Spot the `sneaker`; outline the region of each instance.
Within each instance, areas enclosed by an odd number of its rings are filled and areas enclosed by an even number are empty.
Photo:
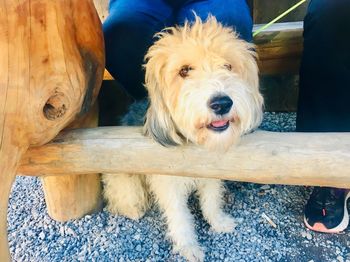
[[[304,216],[304,222],[307,227],[311,230],[319,232],[330,233],[338,233],[346,229],[349,223],[349,216],[347,208],[347,201],[350,196],[350,190],[321,187],[315,187],[305,207]]]

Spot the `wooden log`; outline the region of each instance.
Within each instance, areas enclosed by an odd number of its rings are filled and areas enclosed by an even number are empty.
[[[48,213],[54,220],[62,222],[83,217],[84,215],[94,213],[100,211],[102,207],[102,200],[100,174],[96,173],[88,176],[84,174],[70,175],[61,176],[49,175],[41,177],[47,208]],[[72,123],[66,130],[79,128],[94,127],[98,127],[98,108],[97,101],[88,114]]]
[[[6,226],[8,196],[18,165],[18,161],[29,146],[37,146],[48,142],[61,130],[76,118],[86,113],[97,95],[103,76],[104,60],[103,37],[98,16],[91,0],[82,1],[76,0],[29,0],[5,0],[0,2],[0,114],[0,261],[6,261],[10,260],[7,241]]]
[[[69,171],[73,174],[102,172],[111,173],[134,173],[217,178],[238,181],[275,184],[304,185],[312,185],[350,188],[350,133],[281,133],[258,131],[243,137],[239,145],[224,153],[209,152],[202,148],[189,145],[181,147],[164,148],[148,138],[143,137],[139,127],[106,127],[102,128],[76,130],[61,133],[53,142],[41,147],[31,148],[22,159],[20,169],[21,173],[28,175],[37,175],[41,173],[61,174]]]

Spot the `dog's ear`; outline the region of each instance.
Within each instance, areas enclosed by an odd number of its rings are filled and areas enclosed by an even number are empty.
[[[253,120],[249,129],[253,129],[260,125],[263,117],[263,113],[264,101],[259,89],[259,71],[257,63],[258,58],[255,49],[254,45],[247,43],[246,42],[247,54],[245,55],[245,59],[243,59],[243,66],[242,73],[247,82],[250,86],[253,96],[253,102],[252,109]]]
[[[263,115],[263,111],[264,101],[259,89],[259,71],[257,63],[257,55],[255,51],[255,46],[249,43],[242,40],[237,39],[237,35],[236,37],[234,53],[231,59],[234,60],[235,58],[235,68],[237,72],[248,85],[249,91],[251,95],[250,107],[249,108],[251,117],[251,121],[244,122],[246,125],[242,126],[242,131],[247,132],[259,126],[262,120]]]
[[[150,101],[146,116],[146,119],[144,127],[144,133],[149,135],[157,142],[164,146],[174,146],[183,144],[183,140],[178,131],[163,97],[163,91],[166,84],[164,80],[164,69],[167,57],[161,46],[156,44],[150,48],[146,56],[146,64],[144,65],[145,71],[145,86],[148,91]]]
[[[145,134],[150,135],[153,139],[159,143],[164,146],[174,146],[179,145],[183,143],[182,139],[178,133],[173,121],[170,116],[163,104],[153,100],[154,96],[151,100],[150,105],[147,111],[146,117],[146,121],[144,126],[144,130]]]

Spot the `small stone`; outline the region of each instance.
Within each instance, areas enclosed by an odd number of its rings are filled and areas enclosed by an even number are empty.
[[[342,262],[344,262],[344,258],[341,256],[337,256],[337,261]]]
[[[76,236],[76,234],[74,230],[70,228],[67,228],[66,233],[69,235]]]
[[[310,240],[312,239],[312,235],[308,232],[307,232],[306,237],[309,241]]]
[[[35,235],[35,233],[31,230],[29,230],[27,234],[28,234],[29,237],[31,237]]]
[[[42,232],[39,234],[39,238],[42,240],[45,239],[45,235],[44,232]]]
[[[153,244],[153,249],[156,250],[160,249],[159,248],[158,244],[156,243]]]
[[[37,213],[34,209],[32,212],[32,215],[35,220],[36,219],[39,217],[38,211]]]
[[[63,236],[65,235],[65,230],[63,226],[62,226],[59,231],[60,231],[60,235]]]
[[[312,235],[308,232],[303,232],[301,233],[302,237],[303,237],[309,240],[313,239],[312,238]]]
[[[136,247],[136,251],[141,252],[142,248],[141,249],[141,245],[137,245]]]

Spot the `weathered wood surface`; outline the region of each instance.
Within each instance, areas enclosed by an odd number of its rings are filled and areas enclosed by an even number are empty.
[[[8,198],[10,190],[18,165],[18,161],[29,146],[37,146],[48,142],[61,130],[77,117],[82,115],[86,112],[97,95],[103,76],[104,60],[103,37],[100,28],[100,22],[92,1],[66,0],[59,1],[51,0],[33,0],[29,1],[21,0],[5,0],[0,2],[0,140],[0,261],[6,261],[10,259],[7,242],[6,225]]]
[[[286,112],[296,111],[297,107],[298,91],[298,78],[299,70],[303,47],[303,22],[291,22],[289,23],[279,23],[264,31],[257,35],[254,40],[258,47],[257,50],[259,57],[259,67],[262,72],[261,83],[261,88],[265,99],[266,111],[288,111]],[[263,25],[255,25],[255,30]]]
[[[50,144],[40,147],[30,149],[23,158],[19,169],[21,173],[34,176],[47,173],[56,174],[61,174],[69,171],[73,174],[102,172],[113,173],[127,173],[156,174],[219,178],[230,180],[263,183],[299,185],[314,185],[340,187],[350,187],[350,134],[346,133],[280,133],[257,131],[244,137],[238,146],[225,153],[214,153],[198,147],[189,146],[165,148],[142,136],[139,127],[108,127],[91,129],[77,130],[62,133]]]
[[[51,176],[45,176],[41,177],[46,204],[48,213],[54,220],[62,222],[83,217],[85,215],[100,211],[102,207],[102,200],[100,174],[96,173],[97,174],[82,174],[58,176],[53,175]],[[72,124],[68,126],[65,130],[81,128],[96,127],[98,126],[98,107],[97,103],[91,108],[90,112],[79,119],[75,120]]]
[[[287,73],[291,74],[299,72],[300,63],[303,46],[303,22],[291,22],[287,23],[277,23],[258,34],[254,39],[254,43],[256,44],[259,58],[259,68],[262,74],[271,75]],[[254,31],[256,30],[263,25],[254,25]]]

